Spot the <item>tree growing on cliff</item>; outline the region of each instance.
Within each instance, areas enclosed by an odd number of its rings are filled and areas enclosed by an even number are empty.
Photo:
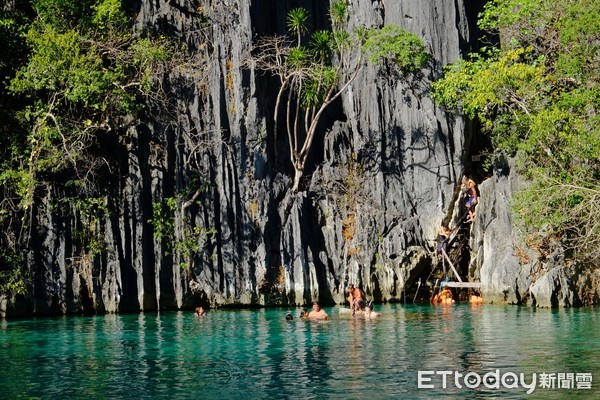
[[[120,0],[86,0],[78,2],[62,0],[13,1],[0,7],[0,32],[4,46],[0,58],[2,77],[11,77],[0,89],[1,105],[8,104],[0,113],[2,129],[0,167],[0,292],[22,289],[14,280],[22,281],[26,275],[22,271],[26,261],[21,255],[27,250],[35,205],[41,191],[58,195],[57,204],[64,204],[62,197],[69,197],[73,206],[68,212],[76,212],[77,205],[101,196],[100,179],[95,175],[100,171],[111,172],[111,156],[99,143],[112,135],[116,143],[141,111],[158,104],[165,108],[158,77],[181,62],[180,51],[167,39],[150,35],[143,37],[132,35],[131,21],[124,11]],[[88,241],[83,240],[80,247],[82,252],[91,250]]]
[[[248,64],[257,69],[265,71],[279,78],[280,85],[274,108],[274,125],[276,130],[283,125],[287,134],[291,162],[295,171],[292,190],[297,193],[324,111],[350,86],[364,65],[363,53],[369,54],[369,60],[373,62],[388,61],[403,74],[410,74],[423,67],[428,59],[423,43],[417,36],[394,26],[387,26],[382,29],[367,29],[363,27],[351,31],[348,26],[348,6],[344,0],[331,2],[329,13],[331,30],[318,30],[305,37],[308,32],[308,12],[302,8],[290,10],[287,20],[290,36],[275,36],[259,39]]]
[[[539,0],[495,0],[488,3],[480,18],[479,26],[500,39],[500,46],[485,49],[448,67],[444,78],[433,85],[435,97],[447,106],[460,109],[469,117],[478,119],[487,133],[491,135],[497,152],[517,156],[519,172],[530,180],[530,185],[515,196],[514,210],[517,218],[524,226],[527,240],[544,254],[554,251],[561,242],[569,251],[565,256],[586,261],[593,265],[600,261],[600,112],[600,65],[597,58],[600,53],[600,5],[597,1]]]

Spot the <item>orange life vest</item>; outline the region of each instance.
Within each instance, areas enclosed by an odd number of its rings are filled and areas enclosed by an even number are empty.
[[[445,289],[441,291],[441,292],[434,296],[433,302],[436,303],[446,304],[450,304],[454,303],[452,293],[450,289]]]

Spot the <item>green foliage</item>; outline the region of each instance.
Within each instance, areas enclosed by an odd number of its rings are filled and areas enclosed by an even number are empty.
[[[314,69],[311,74],[305,82],[301,94],[301,104],[306,108],[314,107],[323,103],[330,89],[336,84],[339,77],[335,69],[324,65],[323,67]]]
[[[106,154],[105,140],[119,143],[118,135],[125,135],[129,126],[146,107],[165,109],[166,100],[158,83],[166,70],[187,60],[184,50],[171,45],[172,39],[154,37],[146,33],[141,37],[134,36],[129,19],[120,0],[34,0],[12,2],[0,8],[0,74],[3,79],[0,91],[0,228],[3,232],[2,251],[6,254],[25,254],[36,216],[38,196],[43,192],[59,207],[53,211],[71,213],[73,224],[73,251],[93,256],[104,251],[103,221],[108,214],[106,199],[99,189],[99,173],[111,172],[115,159]],[[0,262],[0,286],[18,290],[25,289],[17,284],[26,271],[15,262],[6,262],[7,255]]]
[[[135,38],[122,29],[127,20],[118,0],[101,0],[76,2],[57,0],[39,0],[33,3],[39,17],[30,24],[22,19],[20,28],[11,31],[21,31],[29,52],[24,64],[15,68],[8,87],[13,96],[22,96],[25,104],[30,103],[20,110],[13,111],[13,117],[19,128],[12,130],[9,145],[10,152],[0,171],[4,187],[21,198],[20,204],[25,207],[31,204],[39,176],[49,173],[55,174],[68,169],[78,170],[88,148],[94,144],[94,134],[112,129],[128,116],[139,111],[151,97],[156,97],[156,76],[161,70],[160,66],[170,62],[174,51],[163,39]]]
[[[157,202],[153,203],[153,218],[147,222],[152,224],[154,228],[154,235],[157,240],[160,241],[164,239],[169,243],[169,247],[172,247],[172,239],[174,235],[175,223],[175,213],[177,210],[177,203],[175,197],[169,197],[164,199],[164,202]]]
[[[530,50],[519,48],[502,54],[492,51],[485,54],[488,58],[478,55],[474,55],[468,60],[462,60],[457,63],[446,68],[444,79],[432,84],[434,99],[453,108],[459,108],[467,115],[472,118],[477,116],[487,129],[493,129],[498,111],[509,111],[522,105],[511,100],[516,96],[527,98],[534,96],[542,88],[544,67],[539,60],[529,61]]]
[[[354,33],[357,39],[357,43],[362,47],[368,37],[370,30],[363,26],[359,26],[355,28]]]
[[[44,24],[50,25],[60,30],[79,29],[87,30],[88,29],[103,32],[126,29],[129,21],[127,16],[123,9],[122,0],[80,0],[76,1],[68,0],[33,0],[32,5],[37,14],[38,19]]]
[[[10,89],[15,92],[27,92],[34,93],[41,90],[60,90],[68,101],[80,102],[86,107],[96,96],[105,91],[112,77],[102,73],[102,61],[94,49],[83,49],[84,39],[77,31],[59,32],[51,26],[35,24],[25,37],[33,50],[28,65],[19,71],[11,83]]]
[[[600,78],[597,56],[600,51],[600,3],[591,1],[572,2],[565,0],[496,0],[487,4],[480,21],[480,26],[499,36],[502,42],[498,49],[483,51],[448,67],[443,79],[432,85],[434,98],[449,107],[459,109],[467,115],[482,122],[484,131],[490,134],[497,151],[518,156],[519,170],[532,184],[515,197],[514,211],[527,234],[559,238],[571,251],[573,257],[589,261],[598,260],[597,248],[600,244],[600,228],[597,205],[600,198],[600,134],[599,121],[600,91],[598,86]]]
[[[0,57],[0,75],[2,82],[0,90],[0,171],[13,164],[13,160],[22,156],[27,146],[26,135],[23,131],[22,124],[22,116],[20,112],[22,106],[18,100],[13,97],[6,87],[6,76],[14,76],[14,71],[24,62],[25,56],[22,50],[26,47],[23,35],[28,19],[25,10],[8,7],[0,7]]]
[[[301,35],[305,34],[308,30],[308,19],[309,15],[306,9],[300,7],[290,10],[287,17],[287,23],[288,29],[296,35],[298,39],[298,46],[300,43]]]
[[[101,31],[106,29],[113,30],[119,30],[126,27],[128,19],[122,7],[121,0],[104,0],[93,6],[93,12],[92,22],[97,29]]]
[[[37,15],[37,18],[44,24],[48,24],[63,29],[68,29],[80,26],[85,27],[90,27],[93,13],[92,11],[97,0],[82,0],[78,1],[66,0],[33,0],[32,5]]]
[[[18,206],[22,209],[26,210],[30,208],[33,203],[33,199],[35,186],[35,181],[32,173],[29,171],[21,169],[6,169],[0,172],[0,185],[6,187],[12,188],[20,202]]]
[[[331,41],[330,45],[332,50],[336,48],[339,53],[350,51],[355,43],[359,45],[361,42],[357,35],[355,41],[353,38],[347,31],[343,30],[334,30],[331,35]]]
[[[309,54],[305,48],[301,46],[297,46],[299,47],[294,47],[290,49],[286,60],[287,66],[292,70],[298,70],[304,67],[309,63],[310,59]]]
[[[77,219],[81,224],[78,231],[74,232],[74,240],[78,243],[84,254],[97,255],[105,251],[106,247],[104,240],[104,232],[102,228],[103,221],[109,217],[109,210],[107,206],[107,197],[91,197],[89,198],[74,199],[72,203],[78,215]]]
[[[176,50],[164,40],[160,39],[140,38],[132,42],[130,51],[131,59],[131,63],[130,67],[135,73],[141,83],[140,86],[144,94],[149,95],[155,87],[156,83],[156,73],[157,65],[169,63]]]
[[[332,50],[331,46],[332,40],[332,34],[330,31],[320,30],[313,33],[310,40],[310,50],[315,60],[322,63],[329,59]]]
[[[9,68],[11,64],[15,62],[19,51],[22,47],[22,41],[20,40],[21,30],[24,23],[25,15],[15,10],[0,7],[0,44],[3,56],[0,59],[0,71],[5,72],[4,69]],[[4,78],[4,74],[1,76]]]
[[[25,295],[30,281],[30,274],[28,268],[26,267],[24,258],[22,255],[3,247],[0,247],[0,295],[6,295],[11,298],[15,295]]]
[[[109,110],[128,110],[130,98],[125,95],[124,87],[134,79],[139,80],[139,85],[147,94],[151,90],[156,63],[165,62],[169,59],[171,51],[165,44],[147,39],[130,40],[125,50],[113,48],[114,59],[103,48],[109,45],[101,42],[93,42],[87,37],[74,30],[58,31],[53,26],[34,24],[27,34],[26,39],[32,50],[28,64],[17,72],[15,78],[11,81],[10,88],[15,93],[24,92],[32,94],[41,91],[53,91],[67,101],[80,104],[87,113],[97,114]]]
[[[153,218],[147,221],[153,225],[155,238],[160,242],[164,242],[166,246],[165,256],[175,253],[182,255],[194,254],[202,250],[206,238],[217,233],[215,229],[196,226],[191,226],[188,224],[181,224],[181,231],[177,234],[176,230],[177,218],[184,218],[183,215],[178,214],[179,205],[182,200],[180,196],[176,197],[166,197],[163,202],[153,203]]]
[[[515,0],[511,1],[501,0],[492,0],[485,4],[484,11],[480,16],[478,26],[485,31],[498,31],[505,28],[512,30],[517,30],[526,33],[530,33],[536,28],[543,27],[547,19],[546,15],[551,6],[551,2],[544,0]]]
[[[422,41],[419,37],[396,26],[392,25],[388,25],[380,29],[369,29],[366,39],[362,49],[369,54],[369,59],[374,63],[380,63],[384,60],[388,60],[403,73],[412,73],[423,67],[427,64],[429,58]]]
[[[335,30],[341,30],[346,21],[348,14],[348,8],[347,4],[345,0],[341,0],[339,1],[335,1],[330,4],[329,15],[330,20],[334,29]]]

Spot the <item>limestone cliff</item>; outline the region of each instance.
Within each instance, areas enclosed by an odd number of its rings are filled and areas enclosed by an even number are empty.
[[[543,243],[537,244],[527,243],[512,219],[510,209],[514,192],[526,184],[515,172],[514,160],[505,161],[496,164],[494,175],[485,180],[480,186],[481,196],[476,219],[473,225],[470,241],[473,256],[471,259],[470,272],[471,277],[481,281],[486,302],[531,305],[541,307],[569,307],[598,303],[598,290],[600,279],[600,270],[577,262],[565,260],[564,249],[560,246],[548,246]],[[547,250],[554,247],[553,251]]]
[[[285,32],[285,16],[290,7],[305,6],[312,16],[311,26],[325,27],[328,1],[165,0],[141,1],[130,4],[136,16],[135,31],[154,30],[178,37],[203,58],[196,71],[172,71],[162,83],[171,97],[169,110],[152,110],[144,120],[137,121],[122,138],[105,138],[104,148],[111,160],[111,169],[102,180],[99,191],[105,212],[96,229],[102,234],[102,249],[94,254],[82,254],[72,241],[83,223],[81,214],[53,206],[59,194],[50,189],[38,199],[34,212],[36,223],[28,259],[33,271],[33,295],[8,306],[8,313],[44,313],[115,312],[187,308],[199,303],[252,305],[303,304],[315,299],[327,303],[342,302],[347,282],[359,284],[378,301],[403,299],[405,288],[414,288],[415,278],[430,270],[433,241],[441,220],[454,208],[456,191],[472,146],[470,129],[462,120],[440,111],[428,96],[427,84],[441,73],[441,67],[470,50],[475,38],[476,2],[438,0],[418,1],[350,0],[351,24],[373,26],[398,25],[422,37],[433,57],[421,83],[408,86],[374,65],[367,66],[325,117],[299,194],[290,192],[292,172],[284,136],[274,133],[273,110],[277,88],[275,80],[244,65],[258,36]],[[573,304],[571,286],[562,275],[546,275],[555,285],[532,284],[530,268],[521,266],[510,238],[511,223],[505,202],[512,190],[507,177],[498,175],[482,185],[481,217],[473,230],[473,274],[483,280],[485,294],[492,299],[518,303],[529,293],[540,304]],[[548,300],[558,294],[559,301]]]

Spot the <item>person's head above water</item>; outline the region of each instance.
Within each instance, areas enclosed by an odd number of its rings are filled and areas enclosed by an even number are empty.
[[[203,307],[199,306],[201,307],[196,307],[195,311],[195,315],[198,316],[202,316],[206,315],[206,312]]]

